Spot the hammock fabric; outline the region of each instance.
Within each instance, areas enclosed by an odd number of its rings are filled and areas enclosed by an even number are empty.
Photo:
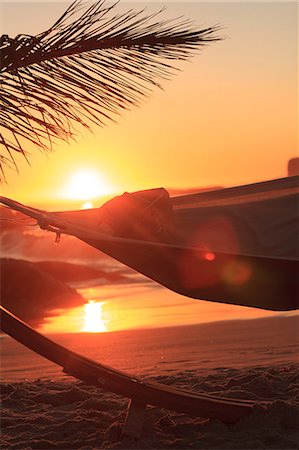
[[[99,208],[81,211],[50,213],[58,219],[58,227],[64,233],[73,235],[168,288],[188,297],[274,310],[292,310],[298,308],[298,257],[299,253],[298,236],[299,176],[231,188],[170,198],[166,190],[162,188],[122,195],[111,200]]]
[[[298,231],[299,201],[299,175],[287,178],[214,191],[169,198],[167,191],[163,188],[124,194],[111,200],[99,208],[77,211],[49,212],[25,206],[15,201],[1,197],[0,202],[37,220],[41,228],[74,236],[107,254],[164,286],[183,295],[193,298],[281,311],[298,309],[299,252]]]

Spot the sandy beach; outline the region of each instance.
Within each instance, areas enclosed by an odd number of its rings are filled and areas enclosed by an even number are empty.
[[[222,322],[192,326],[151,330],[133,330],[124,332],[83,335],[81,340],[74,335],[54,336],[56,340],[77,351],[85,349],[85,355],[130,373],[173,386],[217,396],[252,400],[256,403],[253,414],[234,425],[225,425],[219,421],[177,413],[148,406],[145,425],[140,441],[135,441],[130,437],[121,438],[122,427],[125,419],[128,400],[87,385],[63,374],[59,368],[34,354],[8,337],[1,338],[7,344],[2,346],[2,445],[2,449],[79,449],[83,450],[100,448],[143,449],[170,448],[177,449],[298,449],[299,432],[298,427],[298,338],[296,317],[286,317]],[[18,365],[12,365],[18,354]],[[110,351],[113,343],[115,351]]]
[[[257,403],[255,411],[251,416],[235,425],[227,426],[218,421],[192,417],[152,407],[148,407],[146,423],[142,437],[137,443],[130,438],[120,439],[127,405],[127,401],[89,386],[74,382],[40,381],[3,384],[1,389],[3,398],[2,415],[3,449],[65,449],[128,448],[151,449],[162,448],[185,449],[191,448],[208,449],[298,449],[298,403],[294,399],[299,390],[296,386],[296,366],[291,365],[280,367],[212,371],[204,378],[195,372],[180,372],[174,377],[157,377],[158,381],[184,386],[196,390],[200,388],[223,396],[256,398]],[[259,406],[259,402],[272,400],[268,408],[265,412]]]

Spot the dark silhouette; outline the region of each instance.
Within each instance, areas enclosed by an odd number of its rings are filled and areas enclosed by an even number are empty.
[[[299,175],[299,157],[294,157],[288,161],[288,176],[294,176]]]
[[[79,293],[57,278],[52,276],[37,265],[29,261],[6,258],[0,258],[0,270],[1,284],[0,288],[1,300],[1,305],[9,309],[9,310],[34,326],[38,326],[42,324],[46,318],[57,315],[57,309],[80,306],[84,304],[85,300]]]

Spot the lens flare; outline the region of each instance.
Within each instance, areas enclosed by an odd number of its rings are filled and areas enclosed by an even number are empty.
[[[238,286],[243,285],[249,281],[252,275],[252,269],[249,264],[243,261],[244,262],[236,261],[231,261],[231,262],[227,264],[223,272],[223,278],[226,282],[228,284],[234,285]]]
[[[210,251],[208,252],[206,252],[204,256],[204,258],[208,261],[214,261],[216,257],[215,255],[216,254]]]

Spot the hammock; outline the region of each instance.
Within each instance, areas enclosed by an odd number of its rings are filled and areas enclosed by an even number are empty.
[[[51,213],[27,207],[8,199],[2,198],[3,203],[36,219],[42,228],[75,236],[175,292],[192,298],[281,311],[298,309],[298,222],[299,176],[202,193],[172,197],[162,188],[122,195],[111,200],[101,207],[89,210],[71,211]]]

